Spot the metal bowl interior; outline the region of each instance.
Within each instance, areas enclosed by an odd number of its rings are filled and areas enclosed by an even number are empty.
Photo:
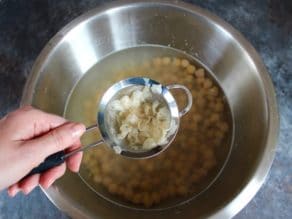
[[[273,160],[278,130],[278,115],[274,90],[271,81],[265,68],[256,52],[248,42],[234,29],[219,18],[197,7],[178,2],[170,3],[160,1],[134,2],[129,3],[114,3],[103,8],[93,10],[73,21],[60,31],[45,47],[36,61],[23,93],[22,104],[30,104],[49,112],[62,115],[68,95],[75,84],[91,67],[109,53],[131,47],[148,44],[168,46],[182,50],[198,59],[207,66],[216,76],[228,99],[234,119],[234,140],[231,155],[225,167],[216,181],[210,188],[195,199],[185,205],[163,211],[146,211],[132,210],[114,205],[93,193],[80,179],[77,174],[68,173],[52,187],[45,192],[53,203],[74,218],[191,218],[200,217],[229,218],[233,216],[247,204],[259,189],[265,178]]]

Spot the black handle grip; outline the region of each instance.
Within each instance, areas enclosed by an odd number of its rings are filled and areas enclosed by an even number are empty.
[[[65,153],[64,151],[61,151],[51,155],[44,160],[41,164],[30,171],[24,178],[25,178],[34,174],[40,173],[44,172],[49,169],[60,165],[61,164],[65,161],[64,157]]]

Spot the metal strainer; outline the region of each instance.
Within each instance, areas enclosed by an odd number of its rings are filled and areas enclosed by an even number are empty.
[[[123,80],[111,86],[104,94],[99,104],[97,118],[97,123],[87,128],[86,132],[99,128],[102,138],[98,141],[82,147],[66,154],[64,151],[58,152],[46,158],[45,161],[31,171],[27,176],[30,175],[43,172],[64,162],[67,158],[76,153],[101,144],[105,143],[113,149],[118,154],[131,158],[149,158],[157,155],[166,149],[174,139],[179,128],[180,118],[190,110],[192,105],[192,95],[188,88],[182,85],[174,84],[164,86],[158,82],[148,78],[140,77],[136,77]],[[132,149],[126,145],[120,145],[113,137],[109,130],[111,122],[107,117],[109,103],[119,97],[121,93],[125,93],[126,90],[135,87],[144,87],[147,86],[154,91],[155,96],[165,103],[170,113],[170,122],[174,128],[172,130],[167,136],[167,140],[165,144],[156,146],[150,150],[140,149]],[[187,99],[186,105],[180,112],[177,103],[170,91],[172,89],[180,89],[185,92]]]

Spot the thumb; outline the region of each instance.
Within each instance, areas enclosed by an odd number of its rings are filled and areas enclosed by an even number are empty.
[[[85,127],[83,124],[77,123],[65,123],[65,124],[56,128],[44,135],[35,139],[31,140],[29,144],[32,149],[35,153],[34,154],[42,159],[59,151],[61,151],[68,147],[72,146],[77,140],[79,140],[82,135],[85,131]]]

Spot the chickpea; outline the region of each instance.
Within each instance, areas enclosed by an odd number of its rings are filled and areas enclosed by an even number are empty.
[[[115,194],[114,192],[113,194],[121,196],[123,196],[123,193],[124,191],[122,187],[117,187]],[[104,185],[104,186],[109,192],[109,186],[108,185]]]
[[[203,108],[206,104],[206,100],[202,97],[198,97],[196,103],[197,106],[201,108]]]
[[[164,159],[166,160],[162,163],[163,165],[166,169],[170,168],[172,164],[171,165],[171,160],[169,159]]]
[[[220,117],[218,113],[215,113],[211,114],[211,115],[209,119],[211,123],[218,122],[220,118]]]
[[[143,190],[147,190],[151,188],[151,184],[148,182],[150,181],[145,179],[144,181],[140,182],[140,186]]]
[[[215,136],[213,139],[214,141],[214,146],[219,146],[221,143],[222,139],[220,138]]]
[[[180,195],[186,195],[188,191],[186,187],[182,185],[180,185],[177,189],[177,193]]]
[[[210,109],[214,110],[214,109],[216,105],[216,103],[214,101],[210,100],[209,101],[208,105]]]
[[[181,64],[183,68],[187,68],[189,65],[190,64],[188,60],[184,59],[182,59]]]
[[[217,97],[219,93],[219,91],[218,87],[214,86],[213,87],[209,89],[209,94],[213,96]]]
[[[164,175],[163,176],[165,177],[166,174],[164,173],[165,174],[159,174],[158,176],[158,174],[153,177],[152,180],[152,184],[155,188],[161,184],[161,181],[160,176]]]
[[[210,169],[216,165],[216,162],[213,160],[206,160],[203,165],[203,168],[208,170],[209,169]]]
[[[169,65],[171,61],[170,57],[163,57],[162,59],[162,63],[165,65]]]
[[[207,147],[205,147],[203,151],[203,155],[206,160],[212,160],[216,157],[214,157],[214,153],[212,149]]]
[[[198,78],[204,78],[205,77],[205,73],[204,69],[200,68],[196,71],[195,72],[195,76]]]
[[[192,75],[188,75],[188,74],[183,77],[185,77],[185,81],[190,85],[192,84],[193,76]]]
[[[104,178],[103,176],[102,183],[105,185],[110,185],[108,184],[112,183],[112,179],[108,176],[105,176]]]
[[[195,123],[196,121],[198,123],[202,121],[203,119],[201,114],[197,113],[193,115],[193,119]]]
[[[139,193],[137,193],[133,195],[133,200],[132,198],[133,203],[138,204],[140,204],[142,201],[142,195]]]
[[[198,170],[196,171],[199,176],[202,177],[206,175],[207,173],[206,169],[202,168],[198,168],[200,169],[196,169]]]
[[[211,95],[207,95],[208,102],[209,101],[213,103],[214,103],[214,107],[215,105],[214,101],[216,97]]]
[[[197,161],[198,160],[198,156],[196,152],[197,151],[193,151],[193,153],[189,153],[188,158],[189,156],[189,160],[191,165],[190,170],[192,170],[193,166],[193,162]]]
[[[195,173],[193,173],[190,178],[191,182],[192,182],[196,183],[200,181],[201,177],[199,174]]]
[[[208,119],[209,120],[204,120],[203,125],[204,128],[209,128],[210,127],[212,122]]]
[[[167,188],[168,193],[170,196],[174,196],[176,193],[176,186],[172,185],[169,185]]]
[[[118,186],[114,183],[110,183],[108,186],[108,188],[109,192],[115,194],[117,192],[118,188]]]
[[[94,175],[94,176],[93,180],[97,183],[101,183],[102,181],[101,177],[98,175]]]
[[[174,170],[178,172],[180,169],[184,167],[184,164],[181,162],[177,162],[175,166],[174,165]],[[177,159],[176,158],[176,160],[177,160]]]
[[[157,192],[153,192],[151,195],[151,197],[153,201],[153,203],[157,204],[160,203],[161,199],[159,194]]]
[[[215,111],[218,112],[222,112],[224,108],[224,106],[221,102],[217,102],[215,105]]]
[[[177,67],[179,67],[181,64],[181,60],[178,58],[174,58],[173,60],[173,64]]]
[[[213,83],[212,82],[210,79],[205,79],[203,83],[203,87],[206,89],[210,88],[211,87]]]
[[[200,77],[199,76],[196,80],[196,83],[199,85],[203,85],[204,83],[204,78]]]
[[[170,74],[168,78],[169,82],[175,82],[176,80],[176,75],[172,74],[171,75]]]
[[[179,176],[182,177],[186,177],[188,174],[188,170],[189,169],[183,168],[179,170]]]
[[[228,131],[228,126],[227,122],[222,122],[218,124],[219,127],[221,131],[225,133],[226,132]]]
[[[187,67],[187,73],[190,74],[194,74],[196,69],[194,65],[190,65],[188,66]]]
[[[217,130],[215,133],[215,137],[219,137],[217,138],[222,139],[224,137],[224,133],[220,130]]]
[[[215,137],[214,136],[214,132],[210,130],[209,129],[206,133],[206,137],[209,138]]]

